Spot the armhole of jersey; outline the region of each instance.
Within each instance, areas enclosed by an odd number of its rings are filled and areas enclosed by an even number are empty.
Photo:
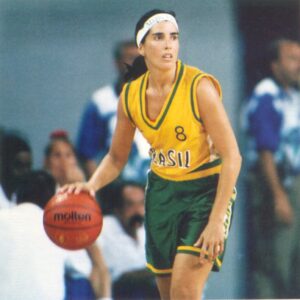
[[[130,86],[130,82],[128,83],[126,83],[123,89],[120,98],[121,96],[122,107],[123,105],[123,110],[125,114],[129,120],[132,125],[132,126],[136,127],[136,126],[132,118],[129,108],[129,96],[128,98]]]
[[[197,87],[200,80],[205,77],[211,81],[217,90],[220,96],[221,102],[222,100],[222,92],[221,87],[217,79],[211,75],[206,73],[198,73],[193,79],[191,86],[191,98],[190,96],[192,111],[195,118],[195,119],[201,123],[203,123],[201,118],[200,116],[198,104],[197,99]]]

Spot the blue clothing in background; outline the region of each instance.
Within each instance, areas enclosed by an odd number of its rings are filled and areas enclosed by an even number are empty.
[[[87,104],[83,113],[78,136],[77,145],[77,150],[78,154],[81,159],[90,159],[99,162],[104,156],[108,152],[116,125],[117,115],[118,97],[112,84],[101,88],[94,92],[91,99]],[[127,164],[122,173],[122,177],[127,180],[134,180],[140,182],[145,183],[146,179],[146,174],[149,167],[150,160],[148,152],[149,146],[139,132],[135,136],[135,137],[128,163]]]
[[[280,86],[271,78],[266,78],[258,83],[254,90],[252,95],[246,107],[245,128],[249,138],[248,140],[247,151],[248,166],[251,167],[255,166],[258,158],[258,152],[264,150],[268,150],[273,153],[276,165],[284,172],[285,182],[288,182],[290,175],[300,174],[300,95],[298,89],[289,88],[287,91]]]

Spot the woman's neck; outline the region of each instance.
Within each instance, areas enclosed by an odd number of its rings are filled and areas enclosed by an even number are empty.
[[[165,87],[170,86],[174,83],[176,78],[176,74],[177,64],[175,64],[173,68],[170,69],[165,71],[159,70],[157,68],[153,69],[150,66],[149,71],[149,80],[148,85],[152,88],[159,91],[159,90],[163,90]]]

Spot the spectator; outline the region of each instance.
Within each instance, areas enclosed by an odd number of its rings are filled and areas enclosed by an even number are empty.
[[[1,140],[1,174],[0,197],[0,208],[8,208],[16,204],[16,200],[14,194],[19,181],[21,177],[31,169],[32,162],[31,151],[30,147],[28,143],[21,135],[17,133],[7,132],[3,132]]]
[[[273,298],[300,297],[300,290],[299,286],[300,278],[300,242],[299,238],[300,230],[300,198],[300,95],[298,87],[300,76],[300,47],[297,41],[285,39],[275,40],[270,46],[268,55],[271,75],[258,83],[255,88],[246,109],[246,126],[249,137],[248,157],[249,173],[249,189],[250,223],[250,239],[249,246],[252,289],[254,298]]]
[[[143,222],[145,210],[144,199],[145,195],[143,186],[136,183],[128,182],[120,182],[110,186],[114,191],[114,198],[109,200],[113,203],[114,209],[112,214],[104,217],[103,228],[98,241],[103,251],[103,255],[108,266],[113,282],[113,293],[114,299],[151,299],[160,298],[155,286],[154,277],[145,268],[146,262],[144,246],[145,242],[145,232]]]
[[[138,55],[138,51],[134,41],[122,41],[115,46],[114,53],[114,60],[118,73],[118,77],[115,83],[102,87],[94,92],[91,99],[88,103],[82,116],[81,125],[79,130],[77,148],[80,159],[83,161],[84,167],[89,177],[93,174],[99,162],[107,152],[110,145],[116,122],[116,115],[118,99],[122,87],[124,82],[124,77],[127,69],[125,65],[131,65],[133,61]],[[134,179],[143,182],[145,181],[145,176],[149,163],[148,146],[141,134],[138,132],[135,137],[135,141],[127,167],[123,170],[123,177],[127,179]]]
[[[45,150],[44,166],[54,177],[56,181],[58,186],[62,186],[68,183],[76,181],[84,181],[85,179],[84,173],[79,166],[77,158],[74,147],[68,137],[68,133],[62,130],[58,130],[51,133],[50,137],[50,141]]]
[[[67,295],[66,300],[86,300],[95,299],[95,296],[110,296],[110,280],[108,271],[103,260],[101,252],[98,246],[95,244],[85,250],[80,250],[74,251],[69,255],[69,259],[67,265],[66,281],[67,287]],[[84,176],[83,172],[78,165],[78,163],[74,148],[65,131],[54,131],[50,137],[50,141],[45,150],[45,159],[44,163],[45,167],[54,177],[58,186],[58,187],[74,181],[84,181]]]
[[[55,182],[53,178],[44,171],[33,171],[26,174],[20,182],[16,195],[18,205],[10,209],[4,209],[0,210],[0,238],[1,242],[0,253],[0,299],[19,300],[34,300],[38,299],[49,300],[64,300],[64,266],[67,256],[67,252],[53,244],[46,235],[43,226],[43,209],[48,199],[54,195],[55,189]]]

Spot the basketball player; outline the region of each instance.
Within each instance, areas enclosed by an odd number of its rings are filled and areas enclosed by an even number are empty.
[[[150,152],[152,160],[146,191],[146,240],[147,266],[156,276],[161,299],[200,299],[204,285],[211,270],[217,270],[221,267],[226,241],[231,220],[231,214],[235,196],[235,186],[241,164],[241,159],[235,137],[221,101],[221,87],[214,77],[195,68],[184,64],[178,59],[179,45],[179,34],[178,25],[174,13],[160,10],[151,10],[138,21],[135,32],[137,45],[141,56],[133,65],[129,75],[133,80],[125,85],[121,94],[118,110],[118,121],[110,149],[88,183],[78,183],[65,186],[61,191],[77,193],[83,189],[92,193],[116,178],[124,166],[130,151],[135,128],[139,129],[152,147]]]

